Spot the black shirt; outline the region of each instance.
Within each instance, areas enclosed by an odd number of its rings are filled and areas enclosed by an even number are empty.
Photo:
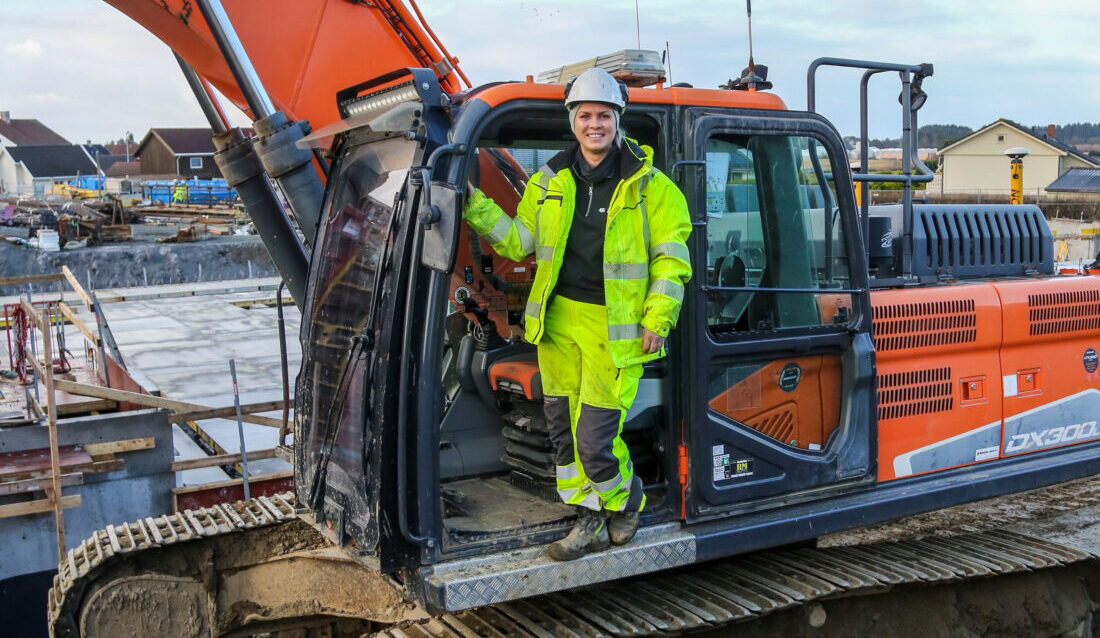
[[[587,163],[578,144],[570,168],[577,186],[573,217],[566,243],[565,252],[555,292],[575,301],[601,305],[605,304],[603,272],[603,252],[608,210],[613,194],[620,180],[620,151],[617,144],[612,146],[607,155],[594,167]]]

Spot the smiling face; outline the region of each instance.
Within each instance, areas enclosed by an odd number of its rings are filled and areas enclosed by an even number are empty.
[[[617,130],[615,113],[611,107],[602,103],[586,102],[580,105],[573,121],[573,132],[581,146],[582,152],[589,163],[594,165],[608,153],[615,139]]]

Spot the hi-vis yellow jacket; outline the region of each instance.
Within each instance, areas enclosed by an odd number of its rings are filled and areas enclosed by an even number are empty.
[[[603,262],[610,353],[616,366],[622,368],[661,357],[665,352],[644,353],[642,347],[642,327],[664,337],[676,323],[691,269],[687,244],[691,228],[686,200],[673,181],[652,166],[652,149],[624,138],[622,153],[632,153],[643,165],[617,185],[608,210]],[[467,202],[463,216],[474,230],[487,239],[495,251],[503,257],[517,261],[535,252],[537,269],[525,313],[525,339],[537,345],[543,334],[546,308],[557,281],[574,212],[576,185],[567,163],[557,171],[546,164],[530,178],[514,219],[477,189]]]

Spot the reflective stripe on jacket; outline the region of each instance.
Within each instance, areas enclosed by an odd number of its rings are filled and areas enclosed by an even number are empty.
[[[642,327],[664,337],[676,323],[687,282],[692,276],[687,243],[691,228],[686,199],[669,178],[652,166],[652,149],[624,138],[623,150],[644,161],[639,169],[616,186],[608,212],[604,244],[603,264],[609,340],[613,362],[620,368],[658,358],[665,350],[648,355],[642,351]],[[478,189],[468,199],[463,216],[474,230],[487,239],[498,255],[517,261],[534,252],[537,268],[525,314],[525,340],[537,344],[543,335],[546,306],[556,284],[574,211],[576,185],[568,166],[556,171],[545,165],[530,178],[513,219]]]

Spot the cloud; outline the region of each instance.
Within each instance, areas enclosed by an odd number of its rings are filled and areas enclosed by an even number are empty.
[[[76,101],[71,96],[58,94],[52,90],[47,92],[37,92],[28,94],[21,96],[17,96],[16,101],[29,105],[55,104],[59,105],[72,104]]]
[[[8,44],[2,49],[5,55],[11,56],[24,59],[28,59],[41,56],[44,52],[42,44],[35,40],[27,38],[21,42]]]

